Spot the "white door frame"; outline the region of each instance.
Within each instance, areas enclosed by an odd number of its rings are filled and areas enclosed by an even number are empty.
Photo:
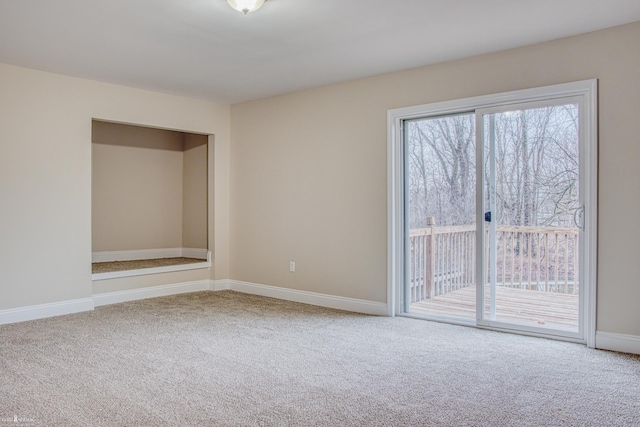
[[[438,116],[458,113],[475,112],[479,110],[538,101],[547,101],[559,98],[577,97],[580,101],[580,134],[584,137],[580,142],[580,174],[583,178],[580,191],[583,196],[585,231],[583,235],[588,251],[581,260],[580,264],[583,282],[580,294],[584,294],[581,311],[584,328],[583,334],[578,341],[584,342],[590,347],[595,347],[596,316],[597,258],[597,79],[588,80],[442,102],[389,110],[387,115],[388,119],[388,218],[387,315],[402,315],[405,311],[403,299],[403,289],[406,271],[405,242],[405,159],[403,151],[404,141],[403,129],[405,120]],[[518,331],[518,333],[548,336],[537,332]]]

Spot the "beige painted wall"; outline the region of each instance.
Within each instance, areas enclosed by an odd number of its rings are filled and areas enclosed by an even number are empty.
[[[92,127],[92,246],[94,252],[142,249],[173,248],[181,247],[206,249],[208,244],[207,167],[207,136],[203,135],[136,126],[94,121]]]
[[[211,201],[210,219],[209,239],[216,242],[215,270],[206,274],[212,278],[228,278],[228,231],[229,138],[230,110],[227,105],[68,77],[0,64],[0,184],[0,310],[90,297],[93,293],[91,270],[91,118],[215,135],[215,163],[220,165],[209,178]],[[140,276],[139,287],[153,284],[149,276]],[[183,276],[188,281],[193,275],[176,275],[178,281]],[[214,161],[211,156],[210,168]]]
[[[92,137],[92,248],[93,252],[144,249],[172,248],[183,247],[183,151],[184,133],[93,121]]]
[[[207,249],[208,208],[207,203],[207,166],[208,162],[207,139],[206,135],[184,134],[183,168],[182,214],[183,221],[182,228],[182,247]]]
[[[231,197],[231,275],[233,279],[382,302],[386,301],[387,199],[387,128],[386,115],[388,109],[593,78],[599,78],[600,137],[599,142],[599,241],[597,330],[625,334],[640,335],[640,280],[636,269],[640,228],[634,226],[640,206],[640,145],[637,118],[640,111],[640,22],[585,35],[489,55],[369,78],[232,106]],[[297,272],[288,273],[289,260],[296,260]]]
[[[214,271],[204,277],[229,278],[382,302],[386,299],[386,111],[392,108],[591,78],[600,78],[600,106],[598,330],[640,336],[640,286],[635,267],[640,230],[633,226],[639,206],[640,145],[635,123],[640,107],[640,49],[640,23],[576,37],[475,58],[360,80],[229,107],[225,105],[51,74],[0,64],[0,198],[2,205],[0,228],[0,310],[89,297],[94,290],[90,278],[91,240],[91,118],[210,134],[209,171],[209,241],[214,249]],[[117,282],[124,289],[158,284],[154,276],[142,276],[134,283]],[[174,274],[171,282],[201,278],[200,273]],[[297,261],[297,273],[288,273],[288,260]],[[106,282],[98,286],[100,293],[112,290]]]

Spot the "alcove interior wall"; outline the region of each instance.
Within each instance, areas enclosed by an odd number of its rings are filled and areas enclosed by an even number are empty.
[[[93,253],[173,248],[208,249],[207,176],[207,135],[92,120],[92,249]]]

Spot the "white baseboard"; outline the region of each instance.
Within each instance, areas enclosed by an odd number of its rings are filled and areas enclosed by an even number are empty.
[[[217,291],[230,290],[231,288],[230,280],[228,279],[224,279],[220,280],[215,280],[211,281],[210,288],[213,291]]]
[[[296,290],[285,288],[232,280],[228,280],[228,289],[239,292],[296,302],[336,309],[373,315],[387,316],[387,305],[383,303],[337,296],[312,292]]]
[[[166,285],[148,287],[129,290],[95,294],[93,296],[93,301],[96,307],[112,304],[150,298],[173,295],[192,292],[207,291],[211,290],[211,281],[206,280],[197,281]]]
[[[81,299],[36,305],[4,310],[0,310],[0,324],[4,324],[15,323],[75,313],[94,310],[94,300],[90,297]]]
[[[185,257],[201,259],[207,259],[210,252],[206,249],[186,248],[162,248],[158,249],[125,250],[121,251],[114,251],[92,252],[92,262],[103,262],[124,261],[141,260],[163,258],[170,258]]]
[[[199,259],[210,260],[211,253],[208,249],[186,248],[182,248],[182,257]]]
[[[96,307],[137,300],[194,292],[231,290],[239,292],[336,309],[373,315],[387,316],[387,305],[382,303],[285,288],[225,279],[223,280],[205,280],[157,286],[96,294],[89,298],[3,310],[0,310],[0,324],[7,324],[92,310]]]
[[[596,348],[601,349],[627,353],[640,354],[640,336],[597,331],[596,334]]]

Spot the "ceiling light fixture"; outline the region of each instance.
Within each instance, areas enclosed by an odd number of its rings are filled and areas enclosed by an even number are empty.
[[[263,5],[266,0],[226,0],[229,5],[234,9],[241,12],[245,15],[249,13],[259,9]]]

